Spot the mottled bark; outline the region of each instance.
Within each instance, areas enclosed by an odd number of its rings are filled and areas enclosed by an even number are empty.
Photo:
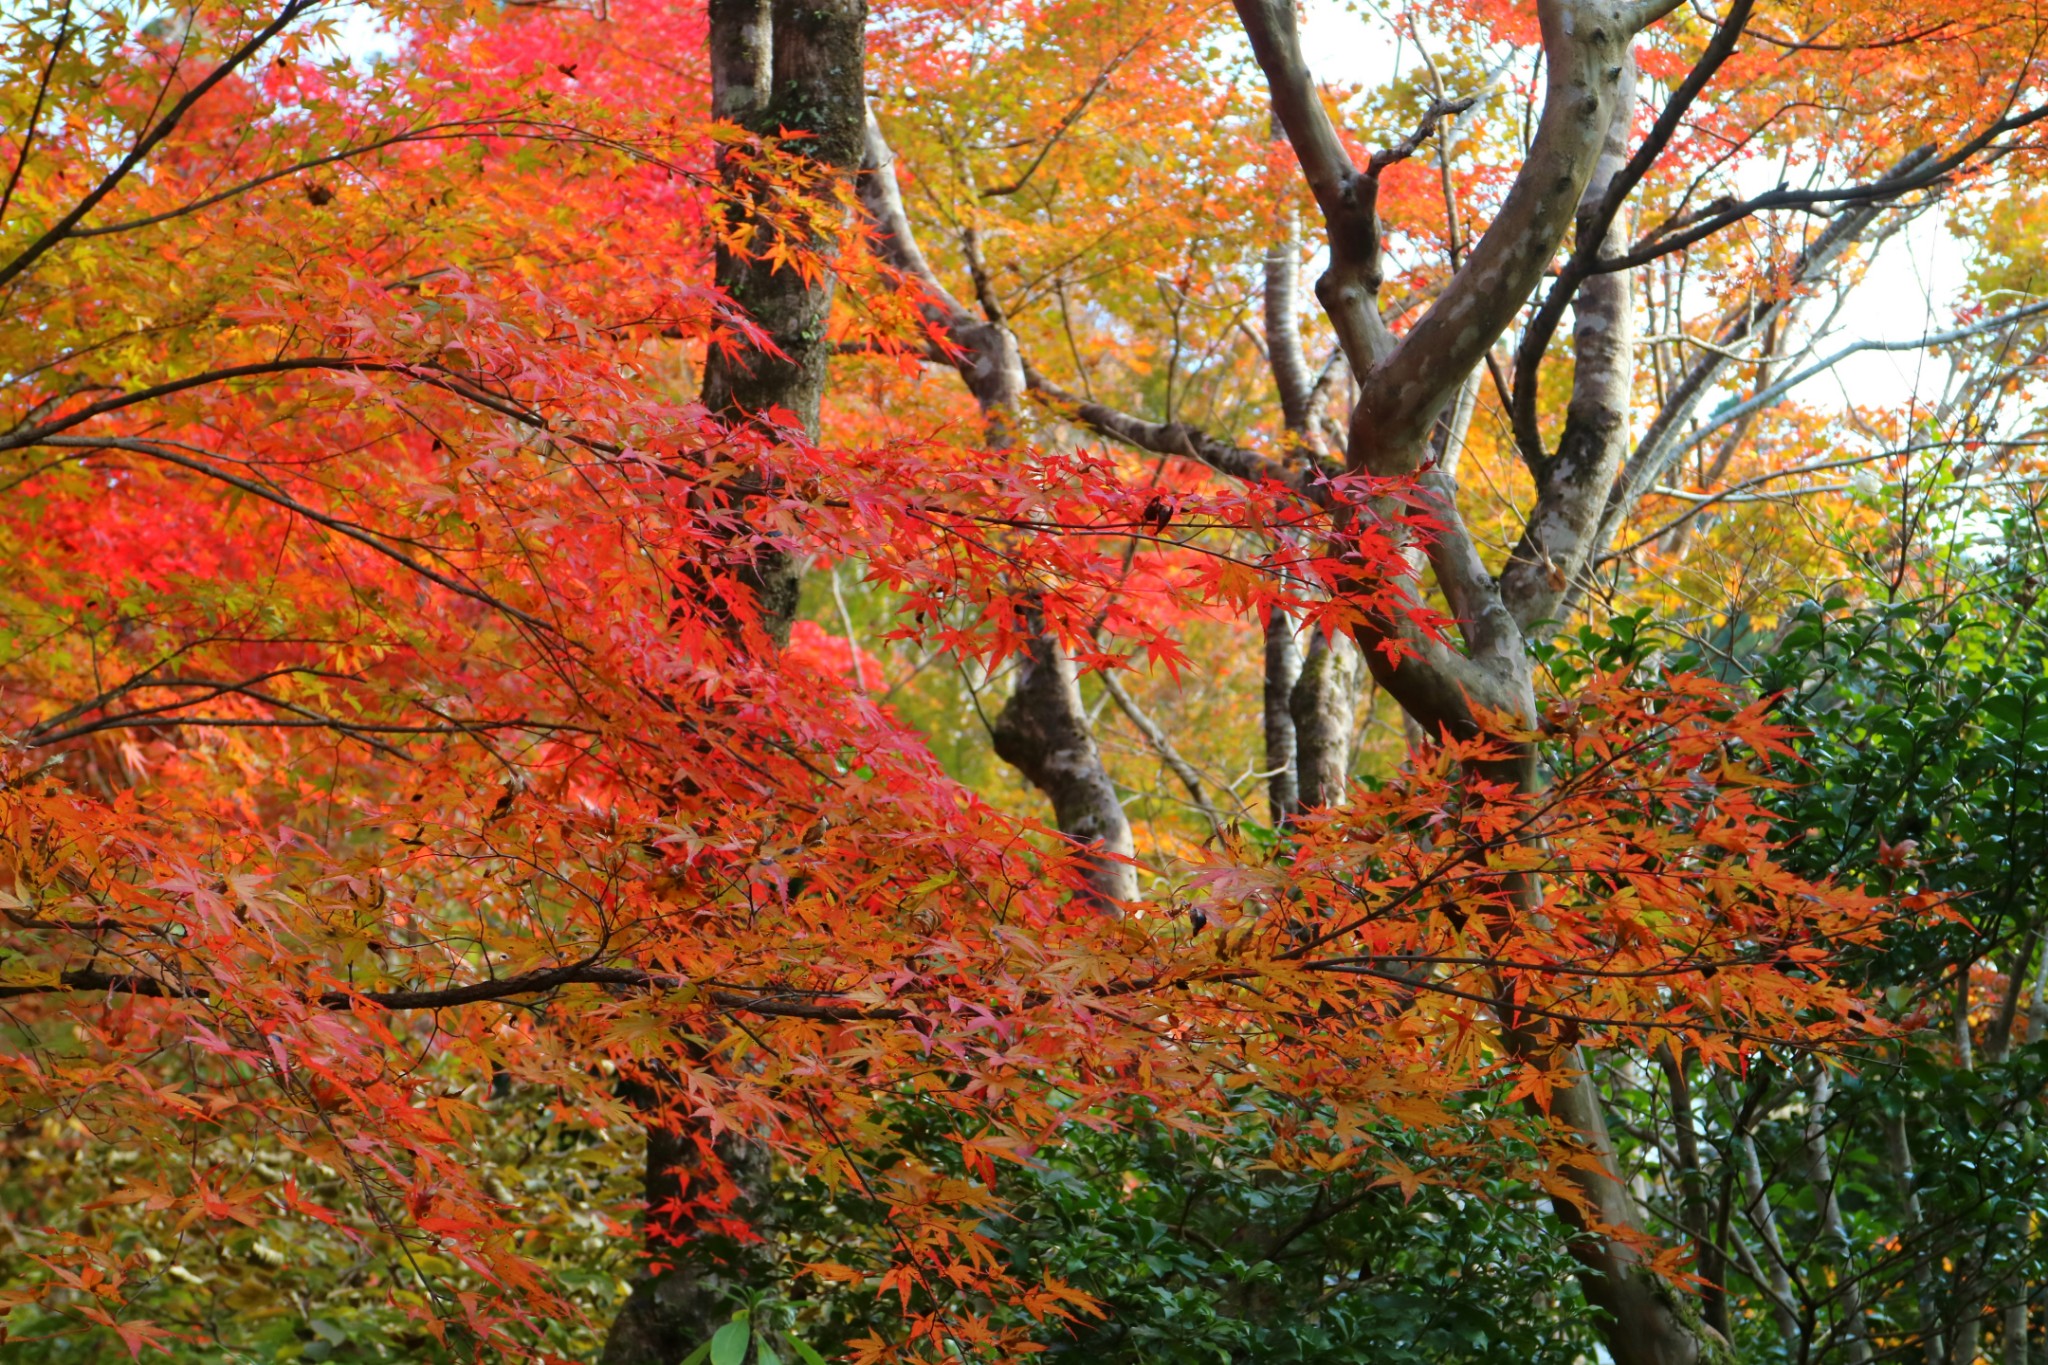
[[[1795,1353],[1800,1337],[1800,1330],[1794,1309],[1788,1264],[1773,1209],[1770,1203],[1753,1135],[1746,1130],[1739,1133],[1736,1143],[1745,1200],[1745,1218],[1757,1231],[1765,1250],[1764,1265],[1752,1268],[1752,1277],[1766,1289],[1787,1353]]]
[[[963,381],[977,402],[996,448],[1006,448],[1013,439],[1027,379],[1013,336],[1000,320],[977,316],[956,300],[939,279],[920,248],[903,205],[894,171],[895,156],[871,110],[864,114],[864,151],[859,187],[860,198],[874,231],[877,251],[889,265],[915,282],[919,291],[917,306],[927,324],[943,333],[963,354],[957,365]]]
[[[1921,1352],[1925,1365],[1943,1365],[1945,1357],[1933,1268],[1926,1250],[1918,1245],[1922,1232],[1922,1215],[1910,1140],[1903,1111],[1885,1115],[1884,1122],[1888,1165],[1899,1190],[1903,1212],[1903,1240],[1913,1248],[1912,1275],[1915,1287]]]
[[[2004,1314],[2004,1365],[2026,1365],[2029,1357],[2029,1334],[2032,1294],[2032,1287],[2023,1282],[2016,1286]],[[2032,987],[2026,1011],[2024,1041],[2029,1044],[2039,1043],[2048,1029],[2048,951],[2042,951],[2032,974]],[[2023,1242],[2034,1236],[2031,1216],[2022,1215],[2015,1227],[2016,1234]]]
[[[865,0],[713,0],[710,39],[714,111],[766,139],[790,131],[808,135],[788,145],[833,175],[849,176],[859,167],[864,141]],[[712,347],[704,367],[703,402],[714,414],[733,421],[752,421],[776,409],[794,415],[807,438],[816,438],[829,356],[826,328],[835,283],[829,270],[811,273],[765,259],[775,228],[756,222],[742,251],[720,244],[714,262],[715,283],[766,333],[772,347],[741,342],[730,349]],[[735,571],[764,627],[778,641],[785,638],[795,614],[801,566],[786,550],[758,545]],[[741,502],[767,493],[764,480],[749,475],[733,491]],[[819,223],[801,250],[828,250],[833,224]],[[721,174],[730,179],[739,174],[733,157],[722,158]]]
[[[1565,614],[1588,581],[1588,575],[1647,492],[1660,481],[1687,445],[1686,430],[1701,404],[1737,362],[1731,357],[1743,343],[1789,317],[1801,305],[1811,287],[1882,220],[1890,201],[1879,196],[1842,210],[1808,245],[1785,273],[1785,285],[1776,296],[1740,310],[1719,329],[1711,349],[1704,350],[1667,394],[1614,483],[1587,548],[1586,567],[1575,578],[1558,614]],[[1937,157],[1933,148],[1923,147],[1906,154],[1879,183],[1906,180]]]
[[[1268,361],[1281,407],[1285,430],[1306,438],[1311,431],[1311,405],[1315,384],[1303,351],[1299,323],[1300,297],[1299,214],[1291,205],[1283,211],[1281,238],[1266,251],[1263,263],[1263,319]]]
[[[1300,790],[1297,767],[1297,737],[1290,705],[1303,663],[1296,624],[1286,613],[1276,609],[1270,612],[1264,626],[1263,695],[1263,732],[1269,815],[1275,829],[1285,825],[1298,810]]]
[[[1295,737],[1299,805],[1303,810],[1340,805],[1348,788],[1352,743],[1362,670],[1356,645],[1346,636],[1326,637],[1319,633],[1311,637],[1288,703]]]
[[[1018,661],[1018,683],[992,727],[996,754],[1014,766],[1053,804],[1055,827],[1085,850],[1090,895],[1105,908],[1138,898],[1132,830],[1091,730],[1070,654],[1054,636],[1040,627],[1032,632]],[[981,410],[988,446],[1006,450],[1017,438],[1028,377],[1012,335],[991,298],[978,318],[948,292],[923,254],[905,212],[894,173],[894,155],[871,112],[864,112],[864,160],[859,192],[884,260],[918,284],[920,312],[960,353],[955,365]],[[1218,818],[1202,796],[1198,779],[1163,736],[1149,736],[1214,822]],[[1127,697],[1118,701],[1144,729]],[[1037,623],[1040,614],[1027,608],[1026,619]]]
[[[2000,1064],[2008,1058],[2021,1001],[2033,972],[2032,967],[2041,936],[2038,928],[2029,931],[2016,951],[2007,974],[2007,986],[1991,1024],[1985,1050],[1989,1061]],[[2001,1325],[2001,1365],[2027,1365],[2029,1353],[2027,1335],[2029,1312],[2028,1286],[2023,1278],[2005,1283],[1998,1308]],[[2023,1246],[2032,1236],[2032,1215],[2021,1215],[2007,1233]],[[2014,1126],[2009,1118],[1998,1125],[2001,1132],[2010,1132]]]
[[[1638,30],[1674,7],[1675,1],[1541,0],[1537,7],[1547,62],[1544,110],[1523,166],[1494,220],[1426,314],[1398,341],[1379,316],[1380,236],[1375,207],[1380,156],[1363,170],[1351,160],[1303,60],[1291,0],[1233,0],[1323,219],[1331,265],[1316,288],[1359,384],[1347,445],[1347,467],[1378,476],[1415,475],[1431,457],[1432,433],[1458,391],[1515,319],[1553,262],[1596,172],[1627,128],[1629,49]],[[1367,620],[1357,635],[1375,677],[1427,733],[1477,734],[1479,706],[1534,721],[1533,675],[1522,624],[1543,611],[1533,597],[1513,606],[1483,561],[1459,514],[1455,478],[1439,464],[1418,479],[1438,526],[1425,558],[1461,627],[1462,650],[1393,619]],[[1610,1237],[1583,1220],[1570,1201],[1559,1201],[1590,1299],[1607,1311],[1607,1348],[1618,1365],[1685,1365],[1725,1354],[1725,1344],[1645,1268],[1630,1236]],[[1643,1214],[1618,1174],[1600,1098],[1576,1048],[1562,1047],[1545,1031],[1507,1028],[1510,1046],[1524,1061],[1559,1073],[1552,1111],[1600,1161],[1567,1170],[1602,1226],[1640,1230]],[[1601,407],[1610,410],[1626,358],[1626,333],[1613,333],[1613,312],[1627,297],[1596,293],[1585,314],[1585,345],[1594,346],[1594,318],[1609,324]],[[1533,747],[1488,768],[1486,776],[1536,786]],[[1612,427],[1586,433],[1587,454],[1572,466],[1615,462]],[[1407,557],[1418,598],[1425,556],[1418,547]],[[1392,637],[1406,646],[1397,660],[1379,646]],[[1539,898],[1533,881],[1521,891],[1532,912]],[[1598,467],[1581,472],[1580,483],[1597,484]],[[1583,500],[1597,517],[1599,488]]]
[[[1017,769],[1053,803],[1057,828],[1087,851],[1089,885],[1104,908],[1137,899],[1139,891],[1131,830],[1114,785],[1108,777],[1087,720],[1074,663],[1057,639],[1042,630],[1034,632],[1017,662],[1018,679],[1013,693],[993,725],[994,746],[998,755]]]
[[[1316,288],[1360,383],[1348,441],[1348,467],[1381,476],[1414,473],[1428,456],[1429,438],[1448,404],[1512,321],[1553,259],[1600,159],[1624,91],[1627,49],[1637,28],[1664,7],[1550,0],[1538,7],[1549,71],[1544,111],[1525,163],[1494,221],[1426,314],[1397,342],[1378,313],[1382,269],[1376,202],[1379,159],[1361,170],[1347,154],[1302,58],[1292,5],[1282,0],[1235,0],[1274,104],[1322,214],[1332,264]],[[1533,693],[1522,633],[1458,519],[1453,486],[1440,477],[1432,492],[1443,529],[1433,539],[1428,557],[1463,626],[1466,648],[1461,654],[1397,621],[1368,622],[1359,639],[1376,678],[1428,732],[1475,733],[1474,704],[1533,719]],[[1397,661],[1377,646],[1394,633],[1408,646]]]
[[[1533,470],[1538,496],[1521,537],[1501,575],[1501,592],[1524,632],[1553,619],[1571,583],[1582,571],[1591,549],[1591,538],[1630,448],[1634,380],[1633,295],[1630,272],[1613,272],[1590,277],[1576,293],[1573,344],[1575,366],[1565,425],[1556,452],[1536,461]],[[1579,213],[1580,233],[1596,230],[1609,189],[1627,164],[1630,115],[1634,98],[1633,61],[1627,59],[1607,137],[1595,172],[1582,196]],[[1627,249],[1629,215],[1617,212],[1607,230],[1603,250],[1617,252]]]

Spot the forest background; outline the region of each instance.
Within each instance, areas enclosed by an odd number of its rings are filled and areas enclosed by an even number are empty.
[[[2040,627],[2043,14],[2001,0],[1450,0],[1298,15],[1268,0],[730,0],[561,4],[53,3],[1,13],[0,397],[0,1350],[20,1361],[557,1360],[735,1365],[1074,1356],[1122,1361],[2007,1361],[2044,1351],[2048,641]],[[1904,285],[1898,250],[1935,242],[1959,278],[1938,300]]]

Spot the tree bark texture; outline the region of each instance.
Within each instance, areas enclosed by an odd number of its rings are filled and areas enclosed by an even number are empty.
[[[1281,406],[1284,429],[1305,439],[1311,429],[1311,406],[1314,384],[1302,345],[1299,322],[1300,296],[1299,213],[1291,206],[1284,211],[1281,239],[1266,251],[1263,263],[1263,318],[1268,360]]]
[[[1425,560],[1460,626],[1462,650],[1397,621],[1367,621],[1357,639],[1376,678],[1426,733],[1470,737],[1478,732],[1480,707],[1534,720],[1533,672],[1523,624],[1548,616],[1570,579],[1555,572],[1590,555],[1586,529],[1597,524],[1627,447],[1629,383],[1628,282],[1603,278],[1580,300],[1575,339],[1582,368],[1566,450],[1548,464],[1552,476],[1532,547],[1505,582],[1490,573],[1458,514],[1456,481],[1430,440],[1443,414],[1542,281],[1575,219],[1604,234],[1606,221],[1592,211],[1625,159],[1632,102],[1630,47],[1637,32],[1673,7],[1672,1],[1543,0],[1537,5],[1548,74],[1542,115],[1523,166],[1494,220],[1427,312],[1398,340],[1378,313],[1382,270],[1376,202],[1378,173],[1401,153],[1377,156],[1362,170],[1348,154],[1302,56],[1292,0],[1233,0],[1322,217],[1331,264],[1316,288],[1358,382],[1346,454],[1349,469],[1382,477],[1416,475],[1438,530],[1407,559],[1418,598]],[[1688,1365],[1726,1355],[1725,1343],[1674,1290],[1649,1271],[1627,1237],[1607,1237],[1569,1200],[1558,1201],[1589,1298],[1606,1313],[1608,1349],[1617,1365]],[[1568,1172],[1600,1226],[1641,1229],[1643,1216],[1621,1175],[1597,1087],[1578,1048],[1511,1022],[1505,1032],[1519,1058],[1557,1074],[1552,1110],[1599,1162]],[[1485,776],[1533,789],[1538,779],[1532,746],[1515,762],[1491,766]],[[1533,880],[1521,891],[1533,912],[1541,894]],[[1406,647],[1397,659],[1378,646],[1396,639]]]
[[[1057,829],[1088,851],[1088,882],[1097,900],[1106,909],[1138,899],[1139,890],[1130,825],[1089,727],[1073,660],[1058,640],[1043,630],[1034,632],[1018,662],[1016,688],[993,726],[996,753],[1016,768],[1053,803]]]
[[[1263,728],[1265,765],[1270,819],[1274,829],[1284,826],[1298,811],[1300,792],[1297,764],[1297,735],[1291,707],[1302,664],[1296,624],[1286,613],[1276,609],[1270,612],[1264,626],[1263,693]]]
[[[1739,1133],[1736,1143],[1745,1202],[1745,1219],[1757,1230],[1765,1251],[1765,1262],[1754,1274],[1758,1283],[1767,1288],[1775,1320],[1788,1355],[1796,1354],[1801,1339],[1785,1252],[1752,1134],[1746,1130]],[[1929,1365],[1940,1365],[1938,1359]]]
[[[1630,448],[1634,380],[1633,295],[1629,271],[1595,275],[1582,283],[1575,298],[1573,387],[1558,448],[1533,469],[1538,491],[1537,503],[1501,577],[1502,591],[1524,632],[1554,617],[1591,553],[1592,537]],[[1582,197],[1579,213],[1580,232],[1593,231],[1603,200],[1628,161],[1629,119],[1613,118],[1595,171]],[[1629,215],[1617,212],[1600,245],[1606,254],[1626,251]],[[1634,98],[1634,61],[1625,59],[1616,110],[1632,109]]]
[[[1910,1138],[1903,1113],[1892,1113],[1884,1118],[1887,1161],[1899,1189],[1904,1218],[1904,1237],[1910,1244],[1922,1235],[1922,1213],[1914,1167]],[[1912,1274],[1915,1290],[1922,1357],[1926,1365],[1943,1365],[1945,1357],[1933,1267],[1926,1250],[1916,1247],[1913,1255]]]
[[[1340,805],[1348,787],[1353,735],[1363,669],[1356,645],[1346,636],[1327,637],[1319,633],[1311,636],[1289,703],[1295,742],[1299,805],[1303,810]]]
[[[864,70],[866,3],[860,0],[711,0],[709,37],[715,113],[768,140],[786,131],[809,134],[788,144],[831,176],[851,176],[860,165],[865,138]],[[728,420],[757,422],[778,411],[793,415],[806,438],[816,438],[829,356],[826,326],[834,290],[830,271],[805,274],[762,258],[776,229],[756,222],[744,252],[720,245],[714,263],[714,281],[767,335],[774,349],[740,342],[729,351],[713,347],[706,362],[702,398],[712,413]],[[757,546],[736,572],[771,639],[785,640],[796,610],[801,567],[787,551]],[[748,476],[734,492],[743,501],[768,491],[760,479]],[[730,154],[721,158],[721,174],[730,182],[741,174]],[[821,225],[805,249],[828,247],[829,234]]]

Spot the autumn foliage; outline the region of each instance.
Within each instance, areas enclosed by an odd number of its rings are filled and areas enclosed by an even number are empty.
[[[1511,1173],[1601,1221],[1568,1171],[1598,1159],[1547,1112],[1584,1049],[1666,1050],[1738,1074],[1759,1057],[1853,1048],[1886,1028],[1834,967],[1937,898],[1884,899],[1788,867],[1768,802],[1798,776],[1772,704],[1696,675],[1608,669],[1470,734],[1428,733],[1384,779],[1277,829],[1238,819],[1150,840],[1146,899],[1108,907],[1089,891],[1086,850],[951,773],[876,680],[884,667],[824,614],[779,645],[741,581],[763,546],[854,573],[892,613],[884,644],[985,674],[1046,634],[1088,671],[1203,669],[1202,643],[1285,614],[1326,639],[1377,622],[1384,651],[1454,633],[1456,612],[1410,573],[1441,512],[1413,478],[1316,467],[1296,483],[1242,480],[1071,436],[993,449],[958,393],[898,402],[951,341],[916,313],[917,283],[878,260],[850,186],[710,113],[701,8],[405,9],[392,62],[337,59],[317,6],[274,8],[219,4],[144,27],[130,10],[37,9],[5,20],[17,66],[41,77],[6,92],[0,634],[0,1144],[132,1153],[86,1224],[22,1226],[0,1310],[33,1302],[148,1354],[199,1330],[153,1313],[167,1250],[209,1228],[311,1226],[373,1260],[390,1305],[451,1351],[551,1360],[587,1310],[558,1285],[522,1208],[471,1159],[504,1087],[539,1096],[561,1126],[684,1133],[699,1161],[657,1223],[747,1239],[729,1140],[888,1210],[861,1263],[818,1257],[802,1273],[894,1304],[901,1326],[859,1344],[860,1359],[1012,1358],[1032,1344],[990,1305],[1085,1317],[1089,1296],[997,1255],[986,1226],[1019,1162],[1142,1101],[1149,1121],[1210,1133],[1250,1091],[1322,1116],[1272,1159],[1365,1169],[1402,1192]],[[984,211],[1019,277],[1090,232],[1098,268],[1143,264],[1190,298],[1227,267],[1180,251],[1188,208],[1150,220],[1122,207],[1174,185],[1228,232],[1262,240],[1295,167],[1200,62],[1217,16],[1164,3],[1105,33],[1077,89],[1017,77],[983,121],[1044,132],[1092,100],[1156,140],[1098,157],[1104,133],[1058,140]],[[705,356],[767,343],[747,311],[708,283],[718,246],[773,268],[840,279],[848,383],[817,441],[787,412],[734,422],[698,401]],[[1806,117],[1869,79],[1857,61],[1816,59],[1788,89],[1762,46],[1729,66],[1736,98],[1672,154],[1677,176],[1756,121],[1748,92]],[[1037,58],[1028,43],[979,66],[950,41],[951,10],[907,5],[874,52],[893,89],[963,92]],[[1417,164],[1390,176],[1384,204],[1397,230],[1439,191]],[[1682,73],[1700,25],[1683,19],[1643,67]],[[939,1161],[903,1140],[907,1113],[945,1127],[956,1154]],[[1519,7],[1474,5],[1464,22],[1532,42]],[[1457,211],[1480,216],[1505,170],[1461,176]],[[1059,177],[1084,206],[1060,218],[1028,192]],[[1432,266],[1401,281],[1419,307],[1443,281]],[[1643,1259],[1682,1282],[1681,1256],[1645,1243]],[[1018,326],[1038,355],[1054,349],[1043,314]],[[1243,437],[1312,468],[1267,428]],[[927,124],[900,142],[928,154],[945,131]],[[1880,170],[1891,144],[1840,153]],[[1828,32],[1877,22],[1855,5]],[[1544,782],[1509,775],[1535,752]]]

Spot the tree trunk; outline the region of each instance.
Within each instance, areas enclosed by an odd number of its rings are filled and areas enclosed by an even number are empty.
[[[1753,1135],[1746,1129],[1738,1134],[1736,1142],[1748,1219],[1758,1229],[1768,1260],[1759,1283],[1766,1288],[1787,1356],[1796,1354],[1802,1333],[1793,1308],[1792,1289],[1785,1253],[1763,1176]]]
[[[1558,616],[1571,584],[1585,568],[1605,503],[1630,450],[1634,375],[1634,303],[1630,271],[1594,275],[1580,286],[1574,301],[1573,387],[1557,452],[1535,464],[1538,501],[1501,577],[1501,589],[1525,629]],[[1630,126],[1627,118],[1615,118],[1580,206],[1579,224],[1587,232],[1610,185],[1627,164]],[[1629,245],[1629,214],[1617,212],[1601,243],[1605,252],[1625,253]],[[1616,106],[1626,111],[1634,105],[1634,61],[1625,61]]]
[[[691,1173],[705,1165],[689,1119],[678,1118],[671,1127],[649,1124],[643,1190],[646,1207],[641,1232],[651,1260],[663,1269],[638,1278],[613,1321],[598,1365],[675,1365],[726,1322],[746,1291],[771,1282],[777,1260],[768,1152],[732,1135],[716,1140],[713,1147],[739,1194],[728,1214],[752,1227],[757,1238],[746,1241],[723,1233],[700,1234],[682,1218]],[[651,1091],[636,1086],[636,1100],[644,1109],[660,1103]]]
[[[866,0],[711,0],[710,39],[714,112],[769,140],[786,131],[809,135],[788,145],[835,176],[851,176],[860,165],[865,139],[864,67]],[[713,263],[715,282],[767,335],[773,347],[738,342],[730,350],[714,347],[707,356],[702,398],[711,413],[731,421],[754,421],[775,410],[794,415],[807,438],[816,438],[829,357],[826,325],[835,285],[830,271],[803,272],[767,258],[775,230],[756,222],[742,252],[720,243]],[[787,551],[755,546],[736,573],[770,638],[785,640],[796,609],[801,567]],[[765,480],[749,476],[735,491],[741,501],[768,493]],[[831,234],[822,223],[800,249],[827,250]],[[742,175],[729,154],[721,158],[721,174],[730,184]]]
[[[1917,1189],[1911,1145],[1904,1113],[1894,1113],[1884,1119],[1888,1163],[1899,1186],[1904,1218],[1904,1236],[1909,1245],[1922,1234],[1922,1211]],[[1945,1358],[1932,1265],[1925,1249],[1917,1247],[1913,1250],[1912,1271],[1916,1297],[1922,1357],[1926,1365],[1942,1365]]]
[[[1295,621],[1277,608],[1270,612],[1264,625],[1263,720],[1265,766],[1271,825],[1278,830],[1291,820],[1299,807],[1300,792],[1297,769],[1297,735],[1291,709],[1292,697],[1303,665]]]
[[[1303,810],[1340,805],[1348,788],[1352,742],[1362,670],[1358,648],[1347,636],[1326,637],[1319,633],[1312,636],[1289,700],[1299,778],[1298,801]]]
[[[690,1116],[662,1112],[662,1098],[645,1084],[635,1084],[634,1103],[659,1115],[647,1125],[643,1235],[650,1257],[650,1271],[637,1278],[609,1330],[600,1365],[674,1365],[702,1343],[728,1316],[740,1291],[765,1284],[777,1262],[768,1153],[739,1134],[710,1139]],[[767,139],[792,131],[810,135],[791,145],[832,175],[850,177],[859,166],[864,140],[865,0],[710,0],[709,48],[714,112]],[[774,410],[795,415],[806,438],[815,440],[829,354],[826,325],[834,285],[828,271],[808,280],[794,268],[778,269],[758,256],[771,245],[768,226],[755,223],[746,254],[720,246],[714,264],[715,281],[767,333],[776,350],[740,343],[729,354],[714,346],[706,360],[702,400],[715,415],[734,423],[756,422]],[[731,604],[733,628],[748,611],[775,645],[785,643],[795,616],[802,567],[786,551],[751,545],[733,573],[750,600]],[[756,1240],[701,1234],[687,1219],[681,1196],[709,1143],[737,1188],[730,1216],[756,1230]],[[766,478],[749,474],[734,492],[740,502],[769,492]],[[728,184],[741,174],[729,156],[720,162]],[[830,240],[821,226],[806,248],[825,249]]]
[[[1591,1227],[1577,1205],[1562,1197],[1552,1200],[1557,1215],[1574,1233],[1569,1249],[1582,1268],[1580,1278],[1585,1297],[1608,1317],[1603,1338],[1615,1365],[1689,1365],[1730,1359],[1725,1344],[1701,1321],[1699,1309],[1678,1290],[1643,1265],[1641,1256],[1627,1244]],[[1598,1170],[1575,1164],[1566,1173],[1601,1225],[1614,1228],[1640,1228],[1644,1223],[1634,1195],[1624,1182],[1597,1085],[1580,1050],[1574,1047],[1539,1063],[1554,1071],[1577,1073],[1560,1081],[1552,1093],[1550,1116],[1567,1127],[1600,1163]],[[1542,1043],[1525,1037],[1516,1051],[1526,1056],[1539,1051]]]
[[[996,751],[1053,803],[1055,827],[1085,850],[1091,897],[1104,909],[1138,898],[1137,868],[1128,861],[1135,847],[1130,825],[1091,730],[1071,655],[1043,626],[1042,615],[1028,604],[1024,616],[1033,629],[1018,662],[1018,682],[991,730]],[[894,155],[871,112],[864,117],[865,158],[859,191],[883,258],[922,286],[921,314],[964,352],[960,375],[980,408],[989,449],[1008,449],[1018,436],[1026,378],[1015,342],[992,296],[983,300],[984,317],[976,317],[948,293],[923,255],[909,223],[894,176]]]
[[[1314,385],[1302,346],[1299,324],[1300,293],[1299,272],[1299,213],[1291,205],[1283,210],[1282,239],[1266,251],[1263,263],[1263,318],[1269,365],[1280,401],[1285,430],[1306,440],[1311,427],[1311,396]]]
[[[1853,1365],[1866,1365],[1872,1358],[1860,1285],[1847,1258],[1852,1250],[1835,1188],[1835,1178],[1826,1140],[1827,1110],[1832,1097],[1832,1080],[1824,1064],[1816,1064],[1811,1090],[1811,1102],[1804,1134],[1810,1178],[1819,1208],[1822,1228],[1833,1252],[1843,1258],[1843,1275],[1839,1293],[1842,1303],[1843,1333],[1847,1343],[1846,1356]]]
[[[1014,692],[992,727],[997,755],[1014,766],[1053,803],[1057,828],[1087,850],[1088,881],[1096,901],[1105,909],[1138,899],[1139,889],[1131,829],[1088,723],[1072,658],[1058,640],[1042,630],[1034,632],[1018,662],[1018,677]]]

